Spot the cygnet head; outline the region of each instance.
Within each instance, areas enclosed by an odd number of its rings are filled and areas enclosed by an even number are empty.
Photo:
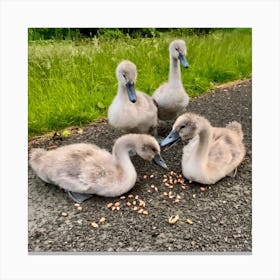
[[[207,122],[209,124],[208,120],[196,114],[188,113],[186,113],[178,117],[173,125],[172,130],[169,134],[161,143],[161,147],[169,146],[175,143],[180,140],[186,141],[195,137],[200,131],[201,127],[199,124],[203,121]]]
[[[144,134],[140,134],[142,135],[137,135],[137,139],[138,139],[136,146],[136,153],[142,158],[146,160],[151,161],[165,169],[167,169],[167,166],[165,162],[160,155],[160,146],[159,144],[154,137]]]
[[[129,100],[134,104],[137,100],[135,89],[134,85],[135,85],[137,74],[136,65],[131,62],[126,60],[121,62],[118,66],[116,70],[116,74],[118,81],[119,85],[120,85],[126,88]]]
[[[179,59],[182,66],[186,68],[190,67],[186,59],[187,53],[187,48],[185,42],[186,41],[180,40],[175,40],[170,43],[169,50],[171,58],[175,59]]]

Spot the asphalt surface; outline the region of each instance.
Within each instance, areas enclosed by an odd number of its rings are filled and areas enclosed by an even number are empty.
[[[55,186],[42,182],[29,167],[28,176],[28,251],[37,253],[54,252],[84,252],[97,253],[102,252],[109,253],[118,252],[133,253],[143,252],[156,253],[161,252],[170,253],[185,252],[229,252],[250,253],[252,249],[252,103],[251,95],[252,91],[252,81],[250,79],[225,85],[209,92],[198,98],[192,99],[188,107],[188,111],[198,113],[208,118],[213,126],[224,126],[229,122],[235,120],[242,124],[244,133],[244,141],[246,148],[246,155],[234,178],[226,177],[214,185],[206,186],[195,183],[176,183],[180,177],[181,169],[182,142],[162,151],[162,155],[170,169],[166,171],[136,156],[132,159],[139,177],[133,189],[125,195],[125,199],[115,198],[106,198],[95,196],[81,204],[79,209],[63,190]],[[94,143],[110,151],[115,139],[122,134],[113,129],[104,120],[82,127],[72,127],[70,137],[64,138],[57,134],[51,134],[29,140],[29,149],[33,147],[42,147],[50,149],[71,143],[88,142]],[[172,122],[159,126],[159,136],[163,137],[167,135],[171,128]],[[120,202],[119,210],[108,208],[106,204]],[[173,188],[164,185],[165,174],[169,182],[171,176]],[[180,218],[173,224],[169,224],[169,218],[176,215]],[[142,207],[147,215],[138,212]],[[145,207],[139,205],[140,200],[144,201]],[[94,221],[99,227],[91,226]],[[133,198],[128,198],[129,194],[133,194]],[[133,210],[136,205],[137,210]]]

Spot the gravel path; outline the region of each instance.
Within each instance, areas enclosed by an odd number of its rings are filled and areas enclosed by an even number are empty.
[[[195,112],[207,117],[214,126],[224,126],[234,119],[242,124],[244,132],[244,140],[247,151],[246,157],[239,168],[235,178],[225,178],[214,185],[206,186],[199,184],[186,182],[186,186],[177,183],[171,190],[163,184],[164,175],[170,176],[171,170],[173,180],[181,175],[181,164],[182,144],[178,144],[162,152],[163,157],[170,168],[168,172],[136,156],[132,159],[138,174],[137,184],[129,193],[135,197],[130,199],[125,193],[125,199],[115,198],[104,198],[95,196],[81,204],[82,209],[78,208],[63,190],[55,186],[43,183],[29,167],[28,198],[29,237],[28,248],[29,252],[252,252],[252,151],[252,106],[251,101],[252,83],[250,79],[225,85],[207,93],[202,97],[191,100],[187,111]],[[114,140],[120,136],[119,132],[109,127],[106,119],[81,128],[75,127],[71,129],[71,135],[64,139],[57,135],[47,135],[29,141],[29,149],[33,147],[49,147],[81,142],[92,142],[111,151]],[[127,207],[127,202],[140,201],[145,201],[145,209],[149,215],[140,214],[133,209],[133,205]],[[159,127],[159,135],[165,137],[171,128],[171,122],[164,127]],[[106,204],[120,202],[120,210],[109,210]],[[168,220],[170,216],[176,216],[180,219],[174,224],[169,224]],[[99,226],[95,228],[90,224],[95,221]],[[102,217],[106,218],[105,222],[99,222]],[[179,202],[175,202],[178,194],[180,197]]]

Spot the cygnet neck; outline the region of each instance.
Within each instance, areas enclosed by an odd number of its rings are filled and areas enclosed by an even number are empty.
[[[181,74],[180,63],[179,59],[175,58],[171,55],[170,56],[170,61],[169,78],[169,83],[176,84],[181,84]]]

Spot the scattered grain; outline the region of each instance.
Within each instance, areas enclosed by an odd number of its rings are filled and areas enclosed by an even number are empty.
[[[154,178],[154,177],[153,173],[151,176],[150,174],[150,178]]]
[[[120,202],[116,202],[114,205],[115,207],[119,207],[120,206]]]
[[[144,215],[148,215],[148,211],[146,210],[144,210],[142,214]]]
[[[202,187],[200,187],[200,191],[203,192],[205,192],[206,188]]]
[[[124,196],[121,196],[120,199],[123,200],[127,197]]]
[[[99,221],[99,223],[103,223],[107,220],[106,219],[105,217],[101,217]]]
[[[97,223],[96,222],[92,222],[91,225],[92,227],[97,228],[99,227]]]
[[[127,202],[126,204],[127,206],[131,206],[131,202]]]
[[[111,208],[113,205],[113,203],[108,203],[107,206],[107,208]]]
[[[187,219],[186,222],[191,225],[193,224],[193,221],[189,219]]]
[[[173,216],[169,217],[168,222],[171,224],[175,224],[179,219],[179,215],[175,215],[177,216]]]
[[[63,212],[60,214],[64,217],[65,217],[69,215],[65,212]]]

